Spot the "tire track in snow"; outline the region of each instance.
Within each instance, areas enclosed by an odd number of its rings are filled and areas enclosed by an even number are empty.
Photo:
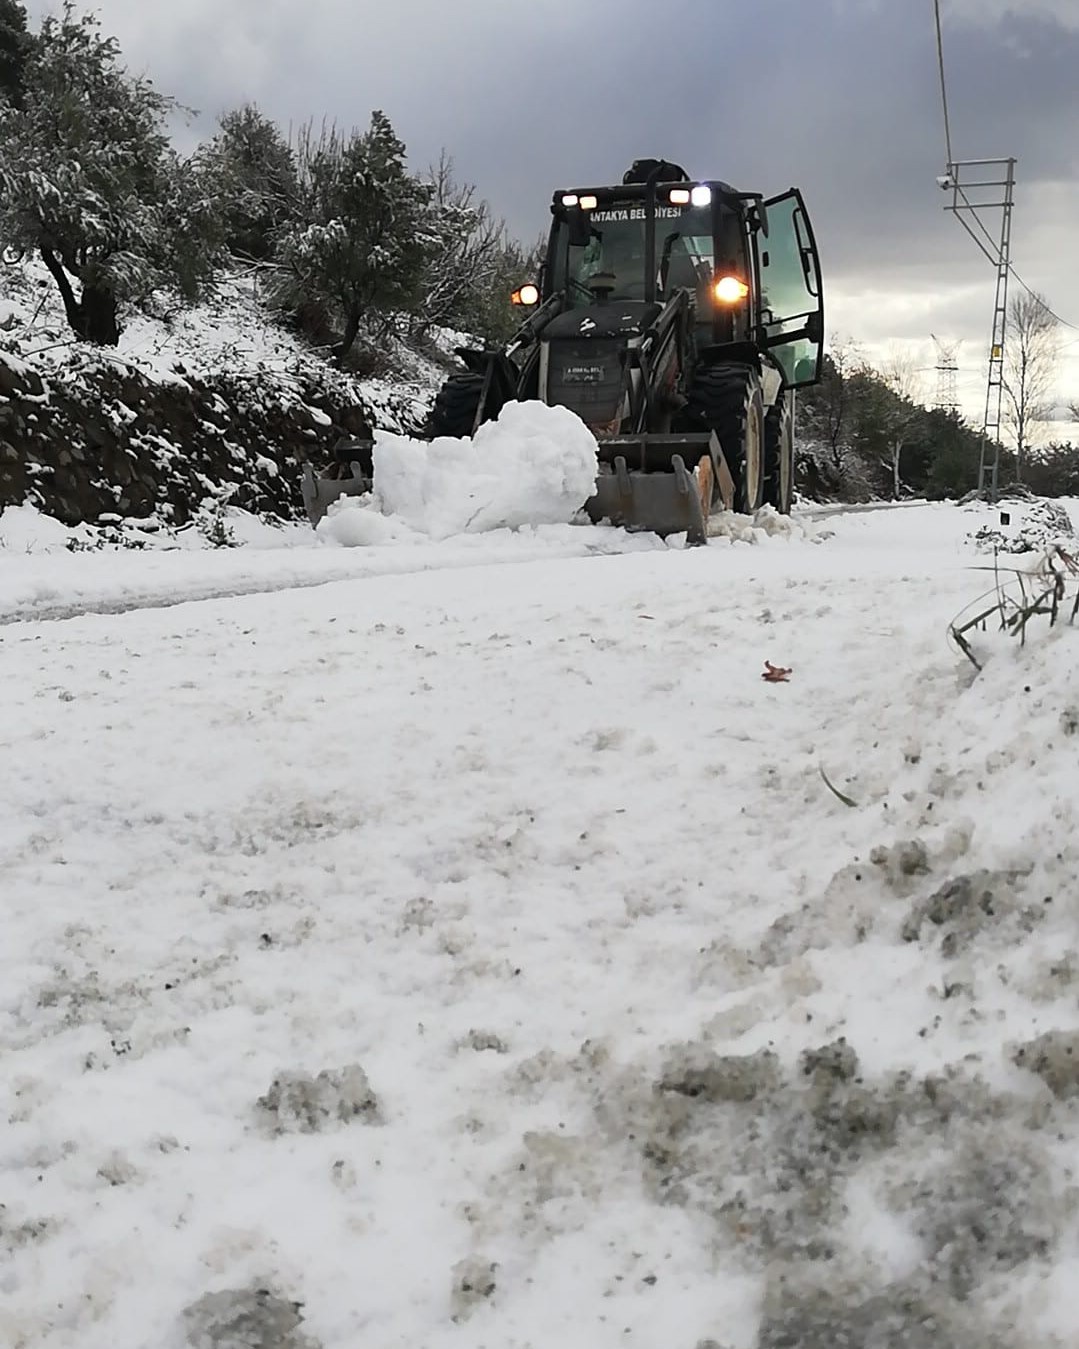
[[[70,602],[48,602],[23,604],[0,614],[0,627],[39,622],[56,622],[90,616],[112,616],[147,610],[165,609],[185,604],[234,599],[312,589],[349,581],[368,581],[434,571],[478,569],[494,565],[522,565],[553,560],[570,560],[617,555],[632,549],[574,545],[564,550],[543,549],[520,556],[508,556],[489,551],[472,558],[433,558],[410,565],[379,567],[358,571],[344,569],[315,577],[299,578],[292,576],[275,583],[259,580],[227,586],[211,585],[186,587],[182,590],[154,590],[114,597]]]
[[[314,577],[290,577],[272,583],[261,579],[227,585],[186,586],[180,591],[159,589],[113,597],[60,602],[25,603],[0,613],[0,627],[32,622],[55,622],[90,616],[113,616],[146,610],[165,609],[181,605],[317,588],[346,581],[372,580],[385,576],[413,575],[428,571],[470,569],[509,564],[521,565],[538,561],[610,556],[637,550],[620,540],[616,546],[584,541],[563,548],[542,546],[521,556],[503,555],[493,550],[474,557],[413,559],[400,565],[381,565],[358,571],[344,568]],[[926,503],[916,502],[882,502],[859,505],[834,504],[797,510],[796,519],[818,520],[873,511],[888,511]]]

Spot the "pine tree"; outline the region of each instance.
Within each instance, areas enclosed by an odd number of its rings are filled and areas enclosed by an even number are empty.
[[[404,147],[383,112],[374,111],[368,132],[344,136],[332,129],[316,140],[309,130],[300,140],[297,155],[303,216],[284,232],[279,256],[287,272],[285,294],[290,302],[321,301],[336,310],[344,331],[335,353],[342,360],[352,349],[364,321],[371,313],[414,312],[421,297],[427,261],[441,243],[430,211],[431,187],[406,171]]]
[[[79,338],[113,346],[119,339],[119,305],[144,298],[157,286],[180,283],[190,294],[212,261],[216,204],[192,168],[179,162],[168,141],[164,120],[176,105],[144,79],[132,77],[121,67],[118,43],[102,35],[93,15],[77,16],[69,2],[58,17],[46,17],[26,63],[22,106],[0,106],[0,241],[9,246],[38,251],[61,293],[69,325]]]

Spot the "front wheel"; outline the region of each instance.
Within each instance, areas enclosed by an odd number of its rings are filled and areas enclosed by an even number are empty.
[[[679,429],[693,431],[706,429],[715,431],[735,484],[735,509],[746,514],[754,514],[763,503],[765,477],[763,456],[764,422],[763,396],[758,372],[751,367],[739,365],[720,365],[699,369],[694,375],[687,397],[687,405],[679,416]]]
[[[765,477],[765,501],[781,514],[789,515],[792,509],[794,470],[794,391],[784,388],[774,406],[768,410],[765,418],[764,445]]]

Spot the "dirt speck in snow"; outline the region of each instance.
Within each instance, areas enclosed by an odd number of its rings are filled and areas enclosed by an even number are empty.
[[[1056,1098],[1067,1101],[1079,1095],[1079,1031],[1052,1030],[1021,1046],[1014,1053],[1013,1060],[1017,1065],[1041,1077]]]
[[[780,1078],[778,1057],[768,1049],[749,1056],[720,1056],[698,1046],[686,1046],[673,1055],[658,1084],[660,1091],[677,1093],[686,1097],[714,1102],[750,1102],[762,1093],[775,1088]]]
[[[301,1303],[283,1299],[267,1289],[258,1287],[236,1290],[228,1290],[207,1294],[183,1311],[190,1349],[318,1349],[318,1342],[300,1330],[303,1319]]]
[[[379,1102],[362,1068],[357,1064],[340,1069],[323,1070],[315,1077],[302,1073],[282,1073],[275,1078],[268,1092],[257,1101],[257,1109],[273,1135],[321,1132],[336,1124],[347,1124],[357,1120],[370,1124],[382,1122]]]
[[[453,1267],[452,1276],[451,1299],[452,1319],[456,1323],[466,1319],[482,1304],[492,1297],[496,1290],[496,1276],[497,1264],[482,1257],[474,1256],[460,1261]]]
[[[914,904],[903,924],[901,936],[907,941],[916,941],[922,938],[927,925],[942,931],[941,952],[949,958],[967,949],[976,937],[998,925],[1005,924],[1009,930],[1027,933],[1044,917],[1044,910],[1023,903],[1020,887],[1021,873],[980,871],[955,877],[926,898]]]

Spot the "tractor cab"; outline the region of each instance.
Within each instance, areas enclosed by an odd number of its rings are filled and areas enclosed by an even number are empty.
[[[680,294],[687,298],[695,341],[702,347],[737,347],[746,342],[773,355],[789,388],[818,381],[823,341],[819,263],[811,228],[800,193],[795,190],[768,200],[718,181],[692,182],[676,165],[659,166],[671,179],[651,182],[643,171],[629,173],[621,186],[555,192],[552,204],[552,228],[538,300],[560,293],[562,318],[548,333],[552,338],[575,327],[582,333],[608,327],[610,319],[605,311],[613,305],[638,324],[646,322]]]

